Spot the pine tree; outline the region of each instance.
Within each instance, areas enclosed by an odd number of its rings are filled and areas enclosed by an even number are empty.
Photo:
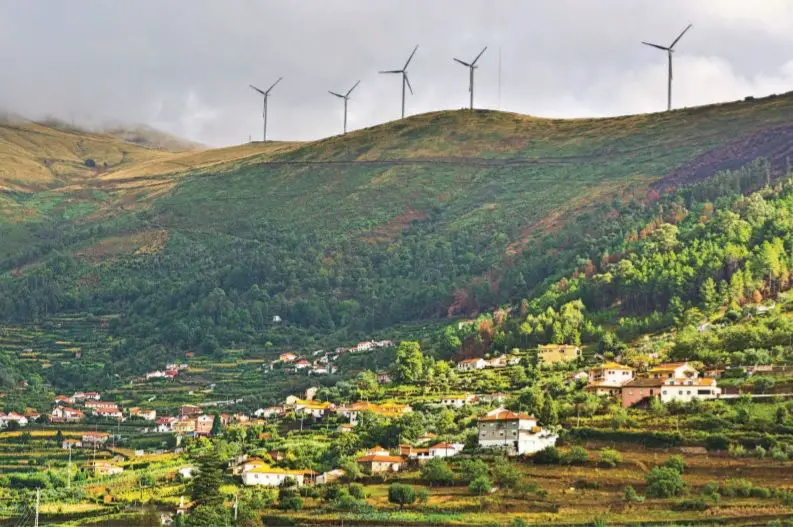
[[[223,497],[219,490],[222,483],[223,475],[223,464],[216,452],[211,452],[201,457],[198,462],[198,474],[193,478],[191,488],[191,497],[193,501],[208,504],[215,504],[222,503]]]
[[[540,414],[541,424],[548,426],[549,425],[554,425],[558,424],[559,420],[558,412],[557,410],[555,401],[546,395],[542,407]]]

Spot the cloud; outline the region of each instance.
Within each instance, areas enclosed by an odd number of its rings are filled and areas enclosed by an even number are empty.
[[[261,99],[247,84],[269,84],[282,74],[285,80],[272,92],[268,136],[277,139],[311,139],[340,133],[342,104],[326,90],[342,90],[361,80],[349,106],[349,128],[360,128],[400,117],[401,86],[397,76],[377,75],[378,70],[400,68],[415,44],[421,45],[409,71],[416,94],[407,98],[408,114],[467,106],[467,71],[451,57],[472,57],[485,45],[489,46],[476,73],[476,105],[538,115],[564,117],[620,114],[659,110],[665,107],[665,59],[662,53],[640,45],[640,40],[671,41],[689,21],[695,25],[676,51],[675,105],[694,105],[785,91],[792,85],[789,51],[793,42],[793,3],[786,0],[667,0],[663,2],[644,0],[538,0],[531,2],[516,0],[335,0],[331,2],[293,2],[286,0],[160,0],[156,2],[85,0],[78,2],[0,2],[0,108],[32,117],[53,115],[82,122],[108,120],[148,124],[199,142],[216,145],[238,143],[261,134]]]

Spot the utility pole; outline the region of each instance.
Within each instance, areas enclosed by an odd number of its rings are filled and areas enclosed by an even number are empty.
[[[40,488],[37,488],[36,493],[36,505],[35,516],[34,527],[39,527],[39,521],[40,499]]]
[[[72,450],[72,446],[70,442],[69,447],[69,456],[68,460],[67,479],[67,488],[70,489],[71,487],[71,468]]]
[[[235,494],[235,499],[233,507],[234,513],[234,520],[236,524],[238,517],[238,510],[239,498],[238,494]]]

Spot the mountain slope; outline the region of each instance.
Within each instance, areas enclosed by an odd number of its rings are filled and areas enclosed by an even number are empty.
[[[401,323],[471,313],[530,294],[538,286],[575,269],[581,262],[621,245],[627,233],[653,212],[646,204],[656,199],[659,191],[709,177],[719,171],[768,155],[772,162],[762,180],[782,174],[791,144],[786,126],[793,116],[793,96],[786,96],[656,114],[607,119],[551,120],[487,111],[435,112],[311,143],[251,145],[221,150],[176,154],[145,150],[147,158],[43,193],[5,193],[6,209],[16,211],[15,222],[0,225],[7,243],[0,250],[0,318],[25,321],[71,310],[123,314],[113,330],[128,341],[118,358],[130,349],[147,350],[133,358],[138,361],[184,348],[212,353],[229,344],[303,346],[347,340]],[[287,322],[278,326],[270,322],[276,314]]]

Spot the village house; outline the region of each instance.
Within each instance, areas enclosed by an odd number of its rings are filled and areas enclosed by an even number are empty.
[[[483,394],[478,394],[477,397],[478,401],[484,403],[488,404],[493,403],[499,404],[507,400],[510,396],[510,394],[499,392]]]
[[[276,487],[280,486],[288,479],[294,480],[298,486],[304,485],[305,479],[305,472],[298,470],[291,470],[272,467],[265,465],[261,465],[253,468],[247,471],[243,471],[242,476],[243,484],[247,486],[263,486]]]
[[[347,474],[343,469],[334,469],[318,475],[315,481],[317,485],[326,485],[337,482]]]
[[[289,363],[294,361],[298,358],[297,357],[294,353],[288,352],[279,355],[279,361],[283,363]]]
[[[294,404],[294,409],[296,413],[310,416],[316,419],[318,419],[323,417],[334,408],[333,404],[328,402],[316,401],[299,400]]]
[[[404,461],[402,457],[396,456],[377,454],[367,454],[356,459],[356,461],[361,467],[364,472],[368,474],[379,474],[397,472],[400,470]]]
[[[7,414],[0,412],[0,428],[5,428],[11,423],[15,423],[21,427],[27,426],[29,420],[24,415],[14,412],[10,412]]]
[[[214,421],[214,416],[206,414],[202,414],[196,418],[195,431],[196,435],[203,436],[209,436],[211,432]]]
[[[277,406],[271,406],[257,409],[254,413],[254,417],[269,419],[267,418],[277,417],[285,415],[286,411],[284,406],[279,405]]]
[[[186,466],[180,468],[177,472],[182,480],[192,479],[197,471],[197,468],[193,466]]]
[[[156,410],[150,409],[144,409],[137,407],[133,407],[129,409],[129,414],[130,418],[139,418],[148,421],[155,421],[156,417]]]
[[[487,413],[487,414],[479,419],[478,443],[480,448],[496,448],[505,450],[507,454],[511,456],[535,453],[549,446],[555,446],[558,436],[545,430],[538,426],[536,419],[524,413],[516,413],[500,408]]]
[[[453,395],[441,396],[440,404],[444,406],[456,408],[461,408],[468,405],[475,404],[479,401],[476,395],[467,394],[465,395]]]
[[[27,419],[29,423],[33,421],[37,421],[41,416],[36,410],[32,409],[26,409],[24,413],[24,415]]]
[[[426,432],[417,438],[416,443],[419,444],[424,444],[436,441],[437,439],[437,435],[431,432]]]
[[[119,409],[110,409],[98,408],[94,409],[92,415],[96,417],[104,418],[109,419],[116,419],[123,422],[125,419],[122,413]]]
[[[677,362],[675,363],[667,363],[656,366],[649,371],[647,375],[651,378],[660,379],[668,379],[673,378],[677,379],[690,378],[697,378],[699,375],[697,370],[687,362]]]
[[[631,407],[641,403],[643,404],[654,398],[660,398],[661,392],[661,388],[664,384],[664,379],[646,378],[636,378],[623,385],[621,393],[621,403],[624,408]]]
[[[114,411],[118,411],[118,406],[116,403],[109,401],[86,400],[83,406],[88,409],[95,410],[102,409],[100,410]]]
[[[432,459],[429,448],[414,447],[406,444],[399,444],[400,456],[418,462],[419,464],[423,464]]]
[[[82,443],[79,439],[68,438],[63,440],[61,444],[61,448],[65,450],[69,450],[73,448],[82,448]]]
[[[156,432],[161,433],[169,433],[174,431],[174,425],[177,421],[177,417],[165,416],[166,417],[161,417],[156,420]]]
[[[688,402],[695,399],[703,400],[719,398],[723,390],[717,386],[716,379],[708,378],[671,378],[665,380],[661,390],[661,402],[668,403],[673,401],[682,402]]]
[[[377,372],[376,377],[378,384],[390,384],[393,382],[391,374],[388,372]]]
[[[484,359],[480,358],[474,358],[470,359],[466,359],[461,361],[455,366],[458,371],[470,371],[479,370],[483,369],[487,367],[487,363]]]
[[[123,467],[118,466],[109,462],[97,460],[98,461],[90,462],[86,466],[87,470],[94,473],[95,476],[110,476],[119,474],[124,471]]]
[[[489,360],[486,360],[486,367],[493,368],[499,368],[506,367],[509,361],[508,356],[504,355],[500,355]]]
[[[82,411],[73,408],[58,406],[51,411],[49,418],[50,422],[57,423],[79,422],[84,419],[84,415]]]
[[[379,404],[358,401],[348,406],[337,407],[334,411],[348,419],[351,425],[357,425],[361,414],[368,411],[382,416],[391,418],[400,417],[406,413],[413,412],[410,406],[398,403],[385,403]]]
[[[580,346],[570,345],[560,345],[551,344],[547,345],[542,345],[538,347],[538,364],[545,366],[550,366],[561,363],[565,363],[575,361],[581,358],[582,352]]]
[[[106,444],[110,437],[109,433],[102,432],[88,431],[82,433],[81,441],[82,445],[87,447],[96,445],[97,446]]]
[[[184,405],[180,407],[179,414],[180,416],[187,417],[195,418],[202,413],[201,407],[194,405]]]
[[[75,400],[71,397],[63,395],[58,395],[55,399],[54,404],[59,405],[69,405],[74,404]]]
[[[429,453],[431,458],[441,458],[454,457],[462,451],[464,446],[462,443],[453,443],[441,442],[429,447]]]
[[[196,420],[192,418],[182,418],[173,423],[172,426],[173,431],[178,434],[194,434],[196,430]]]
[[[609,362],[600,366],[589,369],[587,390],[598,395],[603,395],[615,397],[620,397],[622,386],[634,378],[634,370],[630,367],[619,364],[615,362]]]

